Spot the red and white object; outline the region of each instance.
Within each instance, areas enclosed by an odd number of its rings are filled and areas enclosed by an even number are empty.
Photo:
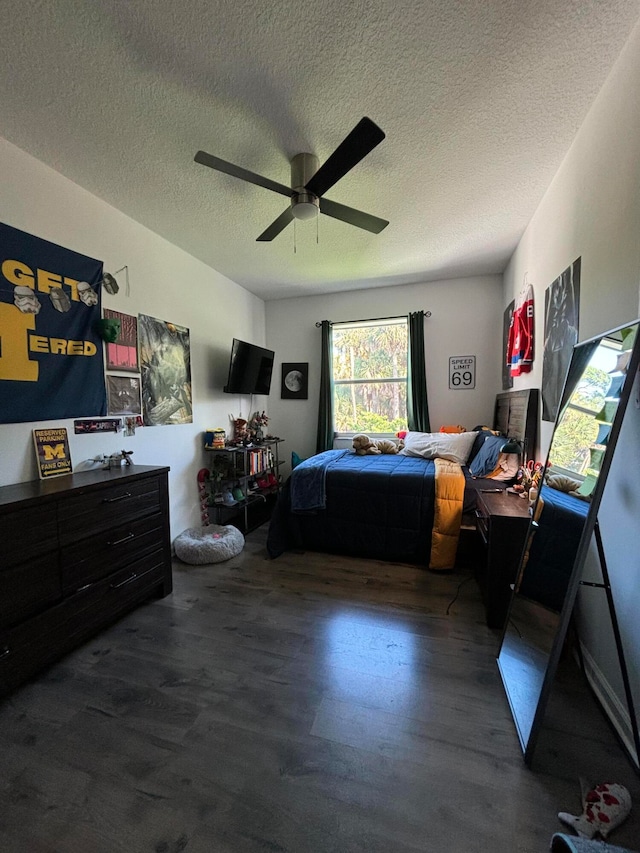
[[[512,377],[532,371],[534,356],[534,293],[532,284],[528,284],[519,295],[514,310],[508,336],[507,359]]]
[[[561,811],[558,815],[559,820],[573,829],[582,838],[592,839],[597,834],[606,839],[609,833],[623,822],[631,811],[631,796],[627,788],[617,783],[602,783],[586,791],[583,785],[583,812],[578,817]]]
[[[208,509],[208,505],[207,482],[209,478],[209,471],[207,468],[203,468],[198,471],[197,478],[202,525],[207,527],[210,523]]]

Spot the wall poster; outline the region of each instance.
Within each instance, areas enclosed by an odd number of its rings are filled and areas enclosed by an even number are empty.
[[[138,315],[139,350],[142,381],[142,404],[144,424],[149,426],[188,423],[192,423],[192,407],[189,329],[181,326],[144,315]]]
[[[542,384],[543,420],[555,422],[558,408],[573,349],[578,339],[581,258],[578,258],[545,290],[545,321]]]
[[[109,415],[142,414],[141,399],[141,390],[139,377],[121,376],[116,376],[108,375],[107,379],[108,411]]]
[[[117,433],[122,427],[122,422],[120,418],[95,418],[97,419],[74,420],[74,434],[78,435],[111,432]]]
[[[282,376],[281,381],[281,399],[302,399],[306,400],[308,397],[308,363],[282,363],[281,372]]]
[[[112,343],[108,342],[105,344],[107,364],[105,369],[110,370],[128,371],[138,373],[139,371],[137,345],[137,317],[108,309],[104,309],[104,319],[120,320],[120,332],[116,341]]]
[[[85,256],[4,224],[0,222],[0,423],[14,423],[106,415],[106,399],[103,364],[103,347],[97,328],[101,315],[101,298],[102,262]]]

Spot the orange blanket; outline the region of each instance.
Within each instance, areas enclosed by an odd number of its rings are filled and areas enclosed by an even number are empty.
[[[454,568],[462,515],[465,481],[460,464],[447,460],[437,458],[434,460],[436,469],[435,486],[435,502],[434,521],[429,568],[433,570],[444,570]]]

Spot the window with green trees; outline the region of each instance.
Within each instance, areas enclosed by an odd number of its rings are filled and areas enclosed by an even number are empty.
[[[378,434],[407,430],[407,367],[408,329],[406,317],[384,320],[353,323],[334,324],[332,361],[334,388],[334,426],[336,432]]]
[[[574,474],[585,476],[589,468],[593,448],[598,447],[597,441],[602,417],[602,413],[612,381],[612,374],[615,370],[620,347],[620,342],[603,339],[591,359],[590,363],[586,368],[554,433],[552,465],[555,469],[562,469]]]

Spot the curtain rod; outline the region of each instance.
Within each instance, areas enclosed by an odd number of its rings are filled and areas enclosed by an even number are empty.
[[[329,321],[331,325],[337,324],[348,323],[370,322],[374,322],[384,320],[393,320],[405,315],[395,315],[393,316],[386,317],[368,318],[355,320],[337,321]],[[432,311],[425,311],[424,314],[427,319],[432,316]],[[316,327],[321,327],[322,321],[314,323]]]

